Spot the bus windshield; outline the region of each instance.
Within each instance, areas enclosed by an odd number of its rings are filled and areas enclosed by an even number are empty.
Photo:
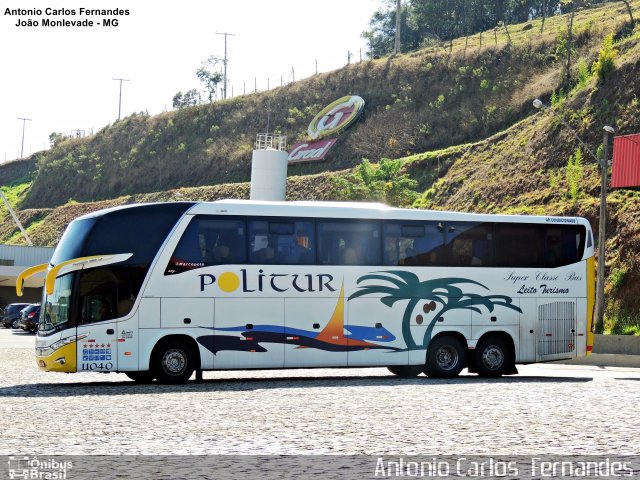
[[[65,231],[58,244],[50,261],[51,265],[56,265],[69,260],[80,257],[87,238],[96,222],[96,218],[86,218],[88,219],[76,220],[71,222]],[[102,253],[111,253],[109,252],[99,252]]]
[[[52,295],[44,295],[43,302],[43,311],[40,316],[39,331],[43,333],[48,333],[65,328],[68,324],[70,319],[70,302],[73,284],[75,279],[76,271],[62,276],[56,279]]]

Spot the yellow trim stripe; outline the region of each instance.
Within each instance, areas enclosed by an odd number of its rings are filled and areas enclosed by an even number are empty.
[[[596,283],[595,278],[596,276],[595,259],[596,258],[592,257],[587,260],[586,269],[587,267],[587,336],[586,355],[590,355],[592,352],[594,341],[593,324],[594,320],[595,300],[595,295]]]
[[[36,274],[45,270],[49,267],[49,263],[45,263],[40,265],[34,266],[27,269],[20,273],[16,281],[16,293],[19,297],[23,295],[24,288],[24,284],[26,280]]]
[[[84,266],[86,263],[95,262],[102,260],[108,260],[116,257],[119,255],[124,255],[124,258],[117,261],[123,261],[131,256],[133,254],[109,254],[105,255],[97,255],[77,258],[66,261],[59,264],[54,267],[46,274],[45,285],[47,295],[51,295],[53,293],[55,281],[60,270],[65,267],[70,265],[77,266]]]

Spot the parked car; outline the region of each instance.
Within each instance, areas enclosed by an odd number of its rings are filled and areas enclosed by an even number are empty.
[[[28,331],[32,333],[36,333],[38,329],[39,318],[41,305],[39,304],[32,304],[23,309],[20,313],[19,325],[23,330]]]
[[[5,307],[4,313],[2,317],[2,325],[6,328],[17,328],[19,317],[20,311],[30,305],[27,303],[13,303],[15,304],[10,304]]]

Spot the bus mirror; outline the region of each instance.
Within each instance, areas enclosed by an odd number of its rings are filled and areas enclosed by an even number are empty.
[[[22,296],[24,288],[25,281],[32,276],[45,270],[49,267],[49,263],[38,265],[27,269],[20,273],[16,281],[16,292],[17,296]]]

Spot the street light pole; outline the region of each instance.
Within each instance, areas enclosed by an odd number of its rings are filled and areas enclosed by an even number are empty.
[[[597,333],[602,333],[604,329],[604,294],[605,272],[605,258],[606,226],[607,208],[606,201],[608,169],[608,156],[609,134],[614,132],[613,127],[606,125],[603,128],[603,154],[602,159],[598,159],[597,157],[579,137],[570,125],[565,121],[563,117],[554,110],[543,104],[541,100],[535,99],[533,102],[533,106],[538,109],[548,109],[561,121],[563,125],[569,129],[577,140],[600,166],[601,176],[600,203],[598,241],[598,265],[596,281],[595,327]]]

